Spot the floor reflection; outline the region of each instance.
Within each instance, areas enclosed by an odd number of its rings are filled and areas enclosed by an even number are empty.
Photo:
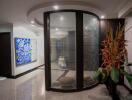
[[[99,85],[96,87],[92,89],[86,91],[71,93],[62,93],[45,91],[44,70],[42,68],[34,71],[19,78],[15,79],[8,79],[0,81],[0,100],[111,100],[111,99],[108,95],[108,91],[107,91],[105,86],[103,85]]]
[[[41,69],[37,69],[39,70],[36,70],[19,78],[15,79],[8,79],[1,81],[0,82],[0,100],[45,100],[45,91],[44,76],[44,71]]]

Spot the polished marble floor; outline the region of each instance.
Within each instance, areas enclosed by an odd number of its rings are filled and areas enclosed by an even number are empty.
[[[109,97],[108,92],[105,86],[103,85],[99,85],[94,88],[80,92],[66,93],[62,93],[47,91],[49,92],[45,91],[44,70],[42,68],[34,71],[19,78],[15,79],[9,79],[1,80],[0,83],[0,100],[112,100],[110,96]]]

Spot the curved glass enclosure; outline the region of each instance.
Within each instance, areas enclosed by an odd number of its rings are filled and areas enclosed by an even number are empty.
[[[99,18],[94,14],[89,12],[85,12],[76,10],[69,11],[71,10],[62,10],[64,11],[60,11],[48,12],[44,13],[44,24],[45,44],[45,70],[46,88],[47,90],[66,91],[73,91],[82,90],[86,88],[90,88],[98,84],[97,80],[94,79],[95,70],[99,67]]]

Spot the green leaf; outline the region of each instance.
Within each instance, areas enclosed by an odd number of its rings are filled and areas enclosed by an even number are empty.
[[[127,74],[126,77],[129,83],[132,85],[132,75]]]
[[[124,74],[129,83],[132,85],[132,75],[130,75],[124,70],[120,70],[121,73]]]
[[[95,77],[96,75],[96,78],[99,82],[104,83],[107,79],[108,78],[107,71],[103,70],[103,68],[99,68],[96,72]]]
[[[111,75],[110,75],[112,80],[116,83],[120,82],[119,81],[119,70],[114,67],[112,67]]]
[[[97,79],[101,73],[103,71],[99,68],[96,72],[95,75],[95,79]]]

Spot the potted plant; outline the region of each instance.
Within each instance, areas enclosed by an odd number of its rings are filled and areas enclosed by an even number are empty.
[[[126,65],[127,59],[126,61],[127,55],[127,51],[125,47],[127,45],[125,44],[126,42],[124,39],[124,27],[119,26],[115,33],[114,34],[113,36],[113,32],[112,28],[109,28],[105,38],[101,45],[102,46],[101,53],[102,59],[102,63],[101,67],[97,70],[96,74],[96,78],[101,82],[106,84],[107,89],[108,89],[110,94],[113,98],[115,100],[115,99],[117,100],[118,98],[116,94],[116,85],[120,83],[118,82],[125,76],[129,83],[132,84],[132,76],[127,73],[124,69],[124,68]]]

